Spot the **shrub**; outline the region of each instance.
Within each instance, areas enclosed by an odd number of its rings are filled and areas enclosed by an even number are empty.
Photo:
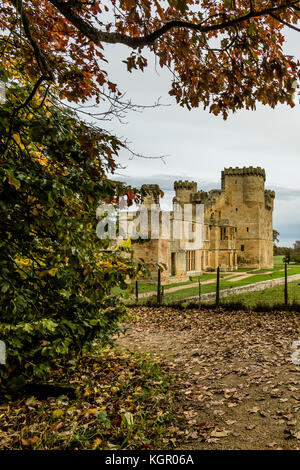
[[[98,240],[96,233],[96,209],[99,201],[114,201],[118,194],[126,192],[126,187],[106,179],[106,170],[113,171],[115,166],[113,158],[120,146],[120,142],[115,138],[87,125],[70,112],[58,105],[55,99],[42,101],[37,95],[30,105],[21,107],[30,91],[26,86],[14,83],[9,86],[7,103],[0,107],[0,215],[1,219],[0,264],[0,339],[6,343],[7,357],[6,365],[0,365],[0,387],[4,389],[22,386],[28,377],[45,375],[57,357],[75,358],[97,338],[104,344],[108,342],[118,327],[118,323],[125,310],[118,297],[110,294],[112,287],[119,286],[124,290],[128,276],[134,278],[139,268],[133,264],[130,257],[124,257],[125,248],[107,252],[108,240]]]

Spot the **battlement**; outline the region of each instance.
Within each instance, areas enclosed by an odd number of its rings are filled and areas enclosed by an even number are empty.
[[[149,238],[146,243],[133,245],[134,257],[138,259],[143,258],[148,263],[154,265],[162,262],[166,267],[163,273],[165,282],[177,282],[173,280],[186,280],[193,273],[200,273],[207,270],[215,270],[219,267],[224,270],[232,270],[238,267],[269,268],[273,267],[273,213],[275,192],[265,188],[266,175],[264,168],[250,166],[241,168],[237,167],[224,168],[222,172],[221,188],[208,190],[198,189],[196,181],[180,180],[174,182],[173,208],[170,212],[169,233],[164,217],[159,217],[159,230],[152,224],[156,217],[151,217],[160,209],[159,205],[160,187],[155,184],[147,184],[142,186],[141,193],[143,204],[148,210],[148,230],[154,228],[155,237]],[[157,281],[156,268],[149,278],[151,283]],[[203,222],[199,222],[197,215],[201,215]],[[192,208],[191,214],[185,210]]]
[[[264,192],[266,197],[268,197],[274,199],[275,197],[275,191],[269,190],[265,190]]]
[[[271,190],[265,190],[264,192],[265,204],[265,208],[270,211],[271,210],[273,210],[274,199],[275,197],[275,192]]]
[[[264,181],[266,177],[264,168],[259,167],[255,167],[249,166],[251,167],[245,167],[241,168],[237,167],[233,168],[234,167],[225,168],[222,172],[222,179],[226,176],[259,176],[264,178]]]
[[[159,195],[160,193],[160,189],[158,185],[156,184],[143,184],[141,187],[141,192],[142,194],[146,194],[151,195],[149,194]]]
[[[197,183],[192,181],[188,181],[186,180],[184,181],[180,180],[174,182],[174,189],[175,191],[180,190],[188,190],[194,192],[198,191],[197,190]]]
[[[141,186],[141,192],[143,203],[147,205],[155,204],[159,204],[159,199],[161,192],[159,186],[156,184],[145,184]]]
[[[202,203],[203,202],[207,199],[208,195],[208,193],[202,190],[198,191],[192,195],[192,202]]]

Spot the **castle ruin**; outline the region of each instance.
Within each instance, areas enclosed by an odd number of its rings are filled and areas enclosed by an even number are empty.
[[[194,244],[194,249],[190,250],[188,246],[188,241],[184,236],[181,240],[163,239],[150,239],[141,244],[134,244],[134,257],[156,265],[164,265],[162,276],[163,282],[175,282],[187,279],[191,276],[200,275],[202,272],[216,270],[218,266],[224,271],[231,271],[240,267],[263,268],[273,268],[273,231],[272,218],[275,193],[269,190],[265,190],[265,170],[259,167],[245,167],[243,168],[228,168],[223,170],[221,174],[221,189],[212,190],[208,192],[197,190],[197,183],[188,181],[174,181],[175,196],[173,200],[173,210],[170,215],[174,216],[174,208],[186,204],[194,206],[199,203],[204,205],[204,221],[203,236],[201,242]],[[159,209],[159,189],[157,185],[143,185],[144,198],[143,203],[148,208],[155,206]],[[156,282],[157,270],[154,270],[148,282]]]

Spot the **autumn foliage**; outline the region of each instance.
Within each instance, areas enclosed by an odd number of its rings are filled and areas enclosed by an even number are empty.
[[[125,290],[128,277],[135,278],[139,268],[126,255],[126,248],[120,247],[113,251],[107,251],[109,240],[99,240],[96,235],[96,206],[104,199],[114,202],[120,194],[126,193],[127,188],[106,178],[106,171],[114,169],[114,157],[121,144],[116,138],[89,126],[57,102],[54,97],[44,99],[44,93],[38,93],[26,107],[22,107],[11,122],[12,110],[17,109],[28,94],[28,87],[16,82],[10,82],[5,105],[0,106],[0,195],[1,238],[0,247],[0,306],[1,310],[0,337],[6,343],[7,365],[0,368],[0,389],[16,389],[24,384],[27,377],[43,377],[58,357],[74,361],[97,337],[101,344],[107,344],[116,330],[120,318],[125,312],[125,308],[112,290],[115,286]]]
[[[108,244],[97,239],[95,233],[95,211],[99,201],[116,202],[118,195],[127,193],[129,203],[135,199],[137,192],[111,181],[105,176],[116,169],[115,160],[122,145],[119,139],[95,125],[88,124],[68,109],[66,103],[95,103],[102,111],[106,99],[118,104],[122,91],[111,79],[105,68],[110,58],[105,49],[106,44],[122,45],[128,47],[128,56],[123,65],[130,72],[147,68],[146,50],[155,55],[161,67],[169,69],[171,73],[170,93],[180,105],[190,108],[202,105],[212,113],[226,118],[229,112],[244,108],[253,110],[258,102],[274,107],[278,102],[293,105],[294,82],[298,71],[298,60],[283,55],[284,26],[298,30],[300,2],[288,0],[269,1],[265,0],[153,0],[88,1],[66,0],[2,0],[0,8],[0,80],[6,83],[7,101],[0,105],[0,213],[1,219],[0,304],[1,312],[0,337],[7,343],[8,363],[1,370],[1,387],[22,385],[27,377],[44,375],[58,356],[71,361],[98,336],[103,344],[110,340],[125,309],[118,297],[110,295],[112,287],[125,288],[129,277],[134,278],[140,268],[123,256],[122,249],[107,253]]]
[[[283,54],[284,35],[283,29],[286,25],[297,30],[300,12],[300,2],[288,0],[271,1],[267,0],[167,0],[120,0],[87,2],[72,0],[4,0],[0,9],[0,27],[4,33],[1,44],[4,63],[8,69],[11,62],[16,63],[20,74],[25,75],[34,82],[39,77],[55,86],[60,96],[76,102],[93,98],[100,104],[106,93],[119,93],[117,84],[113,83],[106,71],[106,62],[110,60],[105,50],[105,44],[122,44],[128,46],[128,57],[124,64],[130,72],[136,69],[142,70],[148,65],[144,50],[150,50],[158,59],[160,66],[169,68],[171,72],[171,82],[170,93],[180,105],[190,108],[203,105],[216,115],[220,113],[226,118],[228,111],[243,108],[254,109],[257,101],[274,107],[278,102],[292,104],[293,82],[297,73],[298,61]]]

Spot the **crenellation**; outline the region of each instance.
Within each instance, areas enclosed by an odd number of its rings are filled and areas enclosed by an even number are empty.
[[[222,177],[229,176],[241,176],[250,175],[263,177],[264,181],[266,177],[264,168],[251,166],[249,167],[245,167],[241,168],[235,167],[237,168],[228,167],[230,168],[225,168],[222,172]]]
[[[273,211],[274,201],[275,196],[275,192],[270,190],[266,190],[264,191],[265,203],[265,208],[270,211]]]
[[[141,186],[141,192],[143,204],[150,207],[152,203],[153,204],[159,204],[160,190],[159,185],[155,184],[145,184]]]
[[[197,183],[192,181],[184,180],[186,181],[180,180],[174,182],[174,187],[175,191],[178,190],[183,189],[188,190],[194,192],[197,190]]]

